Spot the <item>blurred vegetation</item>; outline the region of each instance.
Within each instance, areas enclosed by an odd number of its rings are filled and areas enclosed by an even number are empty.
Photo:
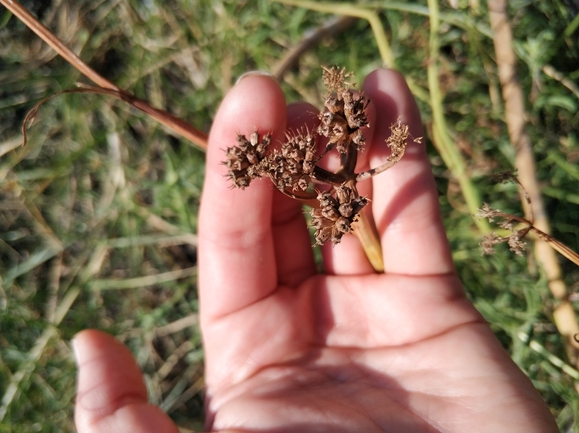
[[[202,429],[203,354],[197,320],[198,305],[195,283],[197,212],[203,176],[203,152],[123,103],[102,96],[71,94],[52,99],[40,110],[26,146],[22,148],[20,128],[26,112],[44,97],[71,87],[84,78],[0,6],[0,395],[0,432],[72,431],[75,367],[69,343],[75,333],[91,326],[114,334],[132,349],[145,373],[152,401],[167,411],[185,431]],[[243,72],[254,69],[269,70],[307,35],[335,17],[330,15],[266,0],[60,0],[37,2],[30,0],[22,3],[92,67],[116,84],[208,131],[221,98]],[[514,155],[508,140],[486,5],[478,0],[440,1],[439,54],[429,57],[429,11],[425,2],[357,2],[378,14],[399,70],[413,82],[427,131],[432,123],[432,110],[423,96],[428,93],[427,66],[436,60],[449,136],[466,162],[466,173],[480,197],[505,212],[522,213],[515,185],[491,184],[487,176],[496,170],[512,168]],[[439,189],[441,205],[457,268],[471,299],[488,320],[502,343],[544,396],[563,431],[579,431],[578,375],[566,358],[564,343],[552,323],[553,302],[544,278],[531,253],[521,259],[502,247],[491,257],[481,257],[480,235],[455,179],[429,141],[429,153]],[[528,128],[538,165],[537,172],[555,237],[577,251],[579,247],[579,39],[577,2],[516,0],[509,3],[521,83],[527,96]],[[319,66],[338,64],[354,72],[358,80],[382,64],[374,35],[366,20],[357,20],[339,34],[326,38],[301,56],[281,82],[288,100],[319,101]],[[579,269],[561,258],[565,281],[571,292],[579,292]]]

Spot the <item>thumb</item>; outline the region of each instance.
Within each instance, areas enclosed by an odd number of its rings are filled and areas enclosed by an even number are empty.
[[[78,433],[133,432],[146,433],[151,432],[178,433],[178,429],[169,417],[157,407],[148,403],[147,393],[140,369],[130,351],[112,336],[100,331],[88,330],[81,332],[74,337],[72,343],[78,367],[78,378],[75,414],[75,422]]]

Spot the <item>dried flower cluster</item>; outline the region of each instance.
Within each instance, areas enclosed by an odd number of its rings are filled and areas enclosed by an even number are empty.
[[[262,163],[266,158],[266,153],[271,142],[271,134],[267,134],[260,138],[259,133],[255,132],[251,134],[249,141],[244,135],[238,135],[237,140],[239,146],[235,147],[231,147],[226,150],[226,164],[229,170],[229,176],[235,186],[243,189],[249,185],[251,180],[262,176]]]
[[[511,232],[510,236],[499,236],[496,232],[492,232],[484,236],[481,245],[484,254],[490,255],[494,254],[494,245],[501,243],[507,243],[511,251],[515,252],[517,255],[522,256],[525,249],[526,243],[522,240],[529,231],[529,226],[519,230],[515,230],[515,219],[511,215],[502,213],[501,210],[493,209],[485,202],[482,207],[475,216],[477,218],[487,218],[490,222],[494,222],[495,218],[501,219],[497,223],[498,226]]]
[[[510,250],[521,256],[527,244],[522,240],[531,232],[539,239],[546,242],[554,249],[574,263],[579,266],[579,255],[561,242],[534,226],[534,217],[532,209],[530,196],[516,176],[516,171],[503,171],[492,175],[492,181],[504,183],[511,182],[517,184],[523,194],[528,205],[528,216],[523,217],[501,212],[500,210],[491,208],[488,204],[484,203],[482,208],[474,215],[476,219],[485,218],[491,223],[498,219],[497,225],[502,228],[511,232],[509,236],[501,236],[494,232],[484,236],[481,245],[484,254],[494,254],[494,245],[501,243],[508,243]],[[522,228],[517,230],[515,224]]]
[[[529,220],[513,215],[501,212],[500,210],[491,208],[487,203],[484,203],[482,208],[473,216],[478,219],[486,218],[490,223],[498,219],[497,225],[502,228],[511,232],[509,236],[500,236],[496,232],[492,232],[484,236],[480,245],[483,250],[483,254],[490,255],[494,254],[494,245],[502,243],[507,243],[511,251],[515,252],[517,255],[522,256],[526,246],[526,244],[523,239],[533,227],[533,222],[532,207]],[[528,204],[530,205],[530,198],[526,190],[517,178],[517,174],[516,170],[507,170],[494,173],[491,177],[491,180],[497,183],[516,183],[523,193]],[[525,227],[517,231],[515,228],[516,223],[523,223]]]
[[[317,197],[320,207],[312,209],[311,213],[312,217],[312,224],[316,229],[315,237],[318,244],[322,244],[329,240],[334,244],[339,243],[343,234],[351,232],[352,228],[352,224],[360,211],[369,201],[364,197],[358,196],[355,189],[344,185],[340,185],[335,188],[336,198],[328,191],[321,192]]]
[[[399,161],[404,154],[409,136],[408,127],[399,121],[391,127],[392,134],[386,141],[392,152],[384,164],[377,168],[360,173],[354,173],[358,152],[363,151],[365,143],[364,129],[369,126],[366,110],[370,101],[361,93],[355,93],[349,88],[353,85],[346,80],[353,75],[342,69],[334,67],[323,70],[323,80],[328,92],[324,96],[325,111],[319,115],[320,125],[313,131],[306,130],[288,133],[280,146],[273,148],[270,134],[261,135],[256,131],[251,134],[249,139],[242,135],[237,136],[238,145],[227,149],[224,163],[228,169],[228,175],[234,186],[242,189],[248,186],[253,179],[269,177],[278,190],[293,198],[315,203],[311,211],[312,225],[315,229],[316,244],[321,245],[329,240],[334,244],[340,243],[343,234],[352,232],[354,223],[361,211],[368,203],[368,199],[359,195],[356,185],[358,181],[367,179],[391,167]],[[317,164],[329,152],[335,149],[340,156],[341,166],[336,172],[327,171]],[[327,138],[325,149],[317,149],[321,136]]]
[[[302,134],[286,135],[286,141],[282,144],[281,151],[274,151],[267,168],[267,173],[279,190],[300,190],[305,191],[311,183],[311,178],[317,161],[316,150],[317,152],[316,139],[313,134],[307,132]]]
[[[340,70],[336,68],[324,69],[323,79],[328,91],[325,97],[324,106],[328,110],[320,115],[321,124],[318,128],[318,134],[328,138],[328,147],[334,147],[341,154],[346,154],[350,145],[354,145],[357,151],[364,150],[365,138],[361,129],[369,125],[366,112],[369,101],[362,93],[354,94],[349,90],[349,85],[345,80],[350,77],[351,73],[345,73],[345,69]]]

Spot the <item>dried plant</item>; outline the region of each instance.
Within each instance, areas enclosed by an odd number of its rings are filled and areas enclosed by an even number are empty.
[[[579,266],[579,255],[556,239],[534,226],[534,217],[532,211],[531,200],[526,190],[517,178],[516,171],[504,171],[496,173],[492,176],[492,180],[503,183],[511,182],[516,183],[523,193],[528,206],[530,216],[526,218],[507,213],[504,213],[497,209],[493,209],[485,202],[483,206],[473,217],[480,219],[483,218],[492,223],[496,221],[498,226],[511,232],[506,236],[501,236],[494,231],[484,236],[481,245],[484,254],[490,255],[494,253],[494,246],[501,243],[507,243],[510,249],[518,255],[522,256],[527,243],[522,240],[531,232],[535,234],[538,238],[548,243],[551,247]]]
[[[333,222],[330,228],[326,217],[313,216],[313,224],[316,228],[316,243],[320,244],[329,238],[335,243],[339,242],[343,234],[353,230],[352,224],[355,220],[360,228],[356,232],[370,262],[378,273],[384,270],[380,244],[371,221],[359,212],[368,200],[360,198],[356,188],[356,182],[366,179],[387,169],[396,163],[404,153],[408,128],[399,121],[392,128],[393,136],[386,141],[393,152],[384,165],[359,175],[354,172],[358,151],[363,151],[365,139],[362,129],[368,126],[366,111],[369,101],[363,94],[350,92],[351,83],[345,81],[352,76],[343,69],[324,69],[324,81],[328,90],[325,96],[325,105],[328,111],[320,116],[321,124],[314,132],[302,131],[287,135],[281,149],[268,150],[271,138],[270,134],[261,135],[256,131],[248,139],[244,136],[238,136],[238,148],[227,149],[227,165],[235,187],[244,188],[254,179],[265,176],[270,177],[278,189],[293,198],[312,204],[315,209],[320,207],[317,197],[319,191],[311,192],[311,184],[324,184],[339,202],[338,210],[353,209],[352,213],[347,211]],[[44,99],[37,104],[26,117],[22,128],[25,144],[27,128],[44,102],[62,93],[96,93],[116,97],[141,110],[203,149],[207,148],[207,135],[186,122],[163,110],[155,108],[106,80],[89,67],[24,8],[15,1],[0,0],[4,5],[82,73],[98,85],[79,84],[79,88],[64,91]],[[341,155],[342,165],[335,173],[328,172],[315,164],[333,148]],[[320,135],[329,138],[324,152],[318,153],[317,139]],[[334,188],[339,186],[350,189],[340,200]]]
[[[271,147],[271,135],[254,131],[249,138],[239,134],[237,138],[238,145],[226,149],[225,164],[229,170],[228,175],[234,186],[242,189],[248,186],[253,179],[269,177],[277,189],[293,198],[310,202],[313,206],[311,212],[316,244],[321,245],[329,240],[334,244],[339,243],[343,235],[353,231],[353,224],[359,217],[361,211],[370,201],[358,193],[357,182],[367,179],[386,170],[396,164],[403,156],[410,136],[408,126],[403,124],[400,118],[391,128],[392,135],[385,141],[392,152],[383,165],[361,173],[354,173],[358,154],[365,149],[364,129],[368,127],[367,107],[370,101],[363,93],[354,93],[350,88],[354,85],[347,81],[352,75],[341,68],[323,68],[323,80],[327,90],[323,97],[326,110],[319,115],[320,125],[313,131],[305,130],[286,133],[285,140],[276,148]],[[328,153],[334,150],[339,154],[341,166],[334,173],[323,168],[318,164]],[[320,136],[327,138],[325,148],[319,149]],[[420,138],[413,141],[420,142]]]

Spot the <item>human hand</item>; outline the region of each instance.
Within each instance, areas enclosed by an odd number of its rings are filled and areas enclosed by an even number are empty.
[[[440,215],[435,186],[423,145],[410,145],[403,159],[391,169],[359,185],[360,193],[370,198],[383,249],[385,274],[374,274],[357,240],[348,234],[337,247],[323,247],[325,274],[317,274],[301,204],[275,191],[269,181],[255,181],[244,191],[232,189],[220,162],[237,133],[250,134],[257,127],[262,132],[272,132],[274,140],[282,138],[285,127],[294,128],[314,122],[314,108],[304,103],[287,106],[278,84],[269,77],[250,75],[241,80],[227,95],[216,116],[210,136],[205,183],[199,222],[200,312],[206,360],[207,428],[219,432],[368,432],[397,431],[448,432],[557,432],[555,421],[531,383],[513,363],[478,312],[466,298],[454,270]],[[166,415],[146,403],[146,394],[140,373],[128,350],[110,337],[95,331],[84,331],[74,339],[79,365],[79,385],[76,414],[79,432],[140,431],[178,431]],[[379,165],[385,156],[389,127],[400,115],[415,137],[423,136],[417,107],[401,75],[389,70],[377,70],[368,76],[363,87],[374,108],[361,169]]]

